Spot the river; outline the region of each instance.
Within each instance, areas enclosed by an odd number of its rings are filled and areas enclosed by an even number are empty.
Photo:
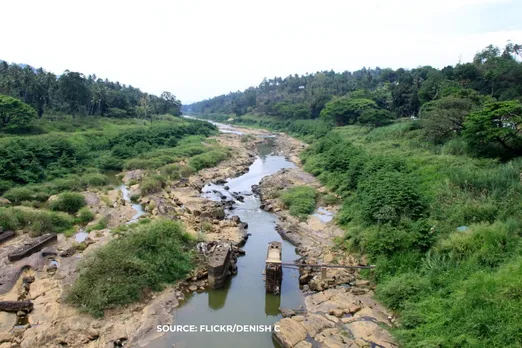
[[[299,272],[293,269],[284,269],[280,295],[266,294],[263,274],[268,243],[272,241],[283,242],[283,261],[291,262],[299,258],[293,245],[282,239],[275,229],[277,216],[260,209],[260,199],[252,194],[251,186],[259,184],[263,177],[273,174],[283,168],[291,168],[296,166],[283,157],[273,154],[273,141],[269,140],[260,147],[258,156],[246,174],[228,180],[229,191],[225,190],[223,185],[207,184],[202,190],[202,196],[212,200],[220,200],[221,194],[231,198],[230,192],[239,192],[245,196],[244,202],[236,202],[233,210],[227,212],[227,216],[236,215],[249,225],[248,231],[251,235],[243,248],[247,254],[238,259],[238,274],[230,278],[224,288],[189,294],[173,314],[175,325],[216,325],[234,324],[271,325],[281,318],[279,308],[299,308],[304,302],[304,298],[299,288]],[[207,347],[219,348],[244,347],[280,347],[273,339],[270,332],[258,333],[183,333],[168,333],[150,343],[147,347],[154,348],[174,347],[178,348]],[[222,130],[228,133],[241,133],[230,126],[214,123]]]

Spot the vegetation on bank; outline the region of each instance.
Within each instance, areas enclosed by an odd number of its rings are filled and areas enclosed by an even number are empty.
[[[184,278],[193,267],[193,250],[195,242],[190,235],[186,233],[181,223],[168,220],[156,220],[144,225],[136,224],[133,229],[127,229],[117,238],[112,240],[106,245],[98,249],[86,258],[81,264],[79,276],[67,295],[67,301],[75,305],[81,310],[98,317],[103,315],[105,310],[128,304],[142,299],[151,291],[159,291],[166,285]]]
[[[283,203],[289,210],[290,214],[299,218],[304,219],[315,210],[316,204],[316,197],[317,195],[315,189],[308,186],[294,186],[284,191],[279,198]]]
[[[258,87],[189,105],[186,110],[238,124],[267,128],[299,136],[312,144],[302,155],[304,167],[341,198],[342,206],[335,220],[347,231],[338,243],[341,248],[364,255],[378,267],[367,275],[377,282],[376,296],[398,315],[400,326],[394,331],[403,347],[518,347],[522,345],[522,292],[519,284],[522,271],[522,184],[519,177],[522,172],[522,64],[520,60],[520,45],[509,44],[502,50],[491,45],[477,54],[471,63],[462,63],[439,70],[427,66],[411,70],[365,69],[351,73],[322,72],[310,75],[266,80]]]
[[[516,332],[522,332],[520,309],[522,305],[517,276],[522,264],[522,187],[520,180],[522,161],[517,158],[505,163],[471,157],[465,152],[469,146],[460,136],[440,145],[426,142],[426,130],[415,120],[375,129],[357,126],[340,127],[316,142],[303,153],[304,167],[330,189],[342,197],[343,204],[336,221],[345,227],[347,232],[339,244],[348,250],[366,255],[377,266],[373,276],[378,283],[377,296],[387,305],[399,314],[401,327],[395,332],[405,347],[476,346],[516,346],[522,344],[522,338]]]
[[[105,170],[120,170],[124,168],[154,169],[181,159],[205,152],[206,148],[201,143],[202,138],[216,133],[216,127],[206,122],[175,118],[167,121],[159,121],[150,125],[135,125],[130,119],[127,125],[115,128],[111,127],[101,130],[91,129],[77,133],[61,132],[41,135],[23,136],[11,136],[0,138],[0,192],[4,192],[13,186],[47,182],[41,190],[50,194],[58,192],[65,186],[69,190],[77,190],[90,185],[96,186],[104,184],[106,180],[99,172]],[[192,135],[196,137],[184,139]]]

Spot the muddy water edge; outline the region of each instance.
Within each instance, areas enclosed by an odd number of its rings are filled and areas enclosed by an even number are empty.
[[[291,262],[299,258],[294,246],[281,238],[276,229],[277,218],[274,214],[260,210],[260,200],[252,191],[252,185],[258,185],[263,177],[271,175],[284,168],[292,168],[296,166],[282,156],[273,155],[274,145],[273,139],[268,139],[259,147],[259,154],[247,173],[236,178],[230,179],[223,185],[208,184],[202,188],[202,195],[207,199],[219,201],[223,195],[232,200],[238,193],[245,198],[243,202],[237,200],[231,209],[227,212],[227,216],[238,215],[243,222],[248,223],[248,231],[251,235],[243,248],[246,254],[238,259],[238,274],[228,279],[225,288],[189,294],[175,311],[173,321],[175,325],[196,325],[199,331],[200,325],[224,325],[228,324],[271,325],[281,318],[279,308],[298,308],[304,304],[303,295],[299,288],[299,274],[297,270],[285,269],[280,295],[266,294],[263,274],[268,243],[272,241],[283,242],[283,261]],[[150,348],[171,347],[181,348],[188,347],[201,347],[209,345],[216,347],[280,347],[273,339],[270,332],[246,333],[176,332],[167,334],[149,344]]]

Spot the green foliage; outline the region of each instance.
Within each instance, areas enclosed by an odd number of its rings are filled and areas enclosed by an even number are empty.
[[[338,128],[309,147],[302,156],[305,168],[342,196],[343,205],[336,218],[347,230],[339,245],[351,251],[364,254],[377,267],[371,274],[379,284],[376,293],[383,303],[396,311],[401,325],[395,332],[404,347],[444,346],[491,346],[516,346],[519,342],[520,322],[512,318],[514,309],[521,305],[514,271],[520,272],[520,257],[522,250],[522,210],[520,177],[522,162],[518,158],[505,163],[465,157],[463,138],[454,138],[442,146],[426,146],[424,129],[417,129],[418,122],[402,122],[372,130],[355,126]],[[491,312],[505,324],[491,323]],[[460,226],[468,226],[467,230],[456,230]]]
[[[108,217],[103,217],[97,222],[95,224],[88,227],[87,230],[89,232],[96,230],[102,230],[106,228],[107,228],[109,220]]]
[[[103,186],[108,184],[108,178],[106,175],[99,173],[88,173],[90,174],[85,174],[81,179],[85,186],[91,186],[98,187]]]
[[[355,124],[363,113],[366,113],[365,121],[370,122],[373,116],[370,113],[373,109],[376,113],[377,105],[373,100],[367,99],[353,99],[349,97],[345,97],[341,98],[336,98],[326,104],[325,108],[321,112],[321,118],[325,120],[329,120],[340,126],[344,125]]]
[[[471,111],[474,105],[470,99],[465,99],[449,96],[426,103],[421,110],[421,117],[426,133],[427,139],[433,142],[442,142],[453,136],[458,135],[462,132],[466,118]]]
[[[144,196],[152,193],[156,193],[160,191],[165,186],[166,182],[166,178],[160,175],[149,175],[143,179],[140,185],[140,188],[142,196]]]
[[[34,192],[28,188],[22,187],[15,187],[17,188],[12,188],[5,192],[3,196],[5,198],[12,202],[14,204],[19,204],[23,201],[28,201],[33,199],[34,197]]]
[[[203,136],[208,136],[214,133],[216,129],[213,125],[199,121],[184,120],[176,123],[156,123],[151,126],[131,126],[101,131],[92,131],[71,135],[64,133],[49,135],[41,135],[26,137],[12,137],[0,138],[0,180],[11,182],[13,186],[17,184],[35,183],[65,176],[96,165],[103,169],[121,169],[125,161],[137,157],[155,161],[155,168],[189,154],[204,152],[203,146],[191,143],[170,150],[168,144],[174,142],[181,142],[184,137],[195,134]],[[75,181],[77,187],[82,183]],[[171,152],[160,152],[162,150]]]
[[[522,136],[519,131],[522,125],[522,104],[517,101],[507,101],[486,104],[483,109],[471,114],[465,124],[465,129],[464,134],[470,145],[471,149],[479,155],[509,158],[522,155]]]
[[[37,116],[35,111],[33,108],[17,99],[8,96],[0,95],[0,130],[6,130],[10,131],[23,129],[28,127]]]
[[[77,221],[82,224],[86,224],[93,220],[95,218],[95,214],[87,207],[82,207],[78,212],[77,216]]]
[[[213,167],[230,156],[230,152],[226,149],[215,149],[208,152],[195,156],[189,161],[189,165],[197,171],[201,170],[201,169]]]
[[[282,192],[284,193],[279,197],[283,203],[288,208],[291,215],[296,216],[300,218],[305,218],[315,210],[316,204],[316,190],[308,186],[294,186]]]
[[[0,226],[5,230],[14,230],[25,229],[30,231],[32,236],[38,236],[47,233],[55,233],[62,232],[72,227],[74,222],[72,218],[66,214],[58,212],[52,212],[44,210],[37,210],[23,207],[7,208],[0,208]]]
[[[373,175],[362,181],[358,189],[358,195],[360,202],[361,215],[364,221],[370,223],[374,222],[385,223],[398,223],[401,218],[410,218],[415,219],[420,217],[425,209],[426,205],[422,198],[418,185],[413,178],[400,172],[394,171],[389,172],[380,170]]]
[[[83,207],[86,205],[85,197],[82,194],[73,192],[65,192],[60,194],[56,199],[50,202],[50,206],[51,210],[57,211],[61,211],[66,212],[71,214],[76,213]]]
[[[95,316],[103,316],[104,310],[128,304],[140,300],[150,291],[158,291],[162,289],[164,284],[169,284],[183,278],[193,267],[193,258],[191,250],[194,244],[193,240],[184,230],[180,223],[171,221],[160,220],[144,225],[138,225],[134,229],[127,231],[120,237],[112,240],[106,245],[97,250],[81,264],[79,276],[67,295],[67,301]]]
[[[159,96],[147,94],[132,86],[113,82],[92,75],[86,76],[80,73],[67,70],[58,77],[54,74],[47,72],[41,68],[37,69],[29,66],[22,66],[0,61],[0,93],[21,99],[32,106],[37,112],[31,111],[35,119],[37,113],[39,118],[47,114],[59,114],[66,112],[76,116],[105,116],[113,118],[120,118],[140,116],[149,119],[152,115],[170,113],[171,115],[180,116],[181,103],[172,93],[165,91]]]

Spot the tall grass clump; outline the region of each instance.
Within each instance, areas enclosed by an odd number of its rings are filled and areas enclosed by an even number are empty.
[[[286,190],[280,197],[280,198],[284,205],[288,208],[291,215],[301,218],[305,218],[315,210],[316,204],[316,192],[314,188],[307,186],[295,186]]]
[[[23,207],[10,207],[8,208],[0,208],[0,226],[5,230],[26,230],[30,231],[31,236],[38,236],[47,233],[56,233],[63,232],[72,227],[75,220],[67,214],[59,212],[53,212],[45,210],[39,210]]]
[[[166,183],[166,179],[163,175],[150,175],[144,178],[141,183],[140,186],[141,193],[143,196],[148,194],[155,193],[156,193],[162,190]]]
[[[50,206],[51,210],[57,211],[61,211],[66,212],[72,214],[77,213],[80,209],[86,205],[85,197],[82,194],[73,192],[65,192],[60,194],[56,199],[50,202]]]
[[[220,149],[215,149],[205,153],[192,157],[189,162],[189,165],[197,171],[207,168],[213,167],[230,156],[230,152],[226,149],[222,148],[218,148]]]
[[[136,224],[135,229],[127,231],[118,238],[111,241],[88,257],[80,266],[79,276],[67,295],[67,301],[76,306],[81,310],[89,313],[97,317],[103,316],[105,310],[132,303],[141,299],[150,291],[160,291],[165,284],[170,284],[185,277],[194,266],[192,249],[194,245],[193,239],[184,230],[183,226],[178,222],[163,220],[158,220],[145,225]]]
[[[394,331],[402,347],[522,347],[522,313],[522,293],[519,279],[522,272],[522,186],[520,180],[522,161],[517,159],[502,163],[494,160],[467,157],[462,138],[455,137],[444,145],[427,143],[418,124],[409,121],[371,130],[363,127],[352,126],[336,129],[304,151],[302,157],[304,168],[342,197],[343,204],[336,218],[337,223],[346,228],[344,238],[338,243],[347,250],[364,254],[376,268],[368,275],[378,283],[376,295],[385,305],[394,310],[399,319],[400,326]]]

